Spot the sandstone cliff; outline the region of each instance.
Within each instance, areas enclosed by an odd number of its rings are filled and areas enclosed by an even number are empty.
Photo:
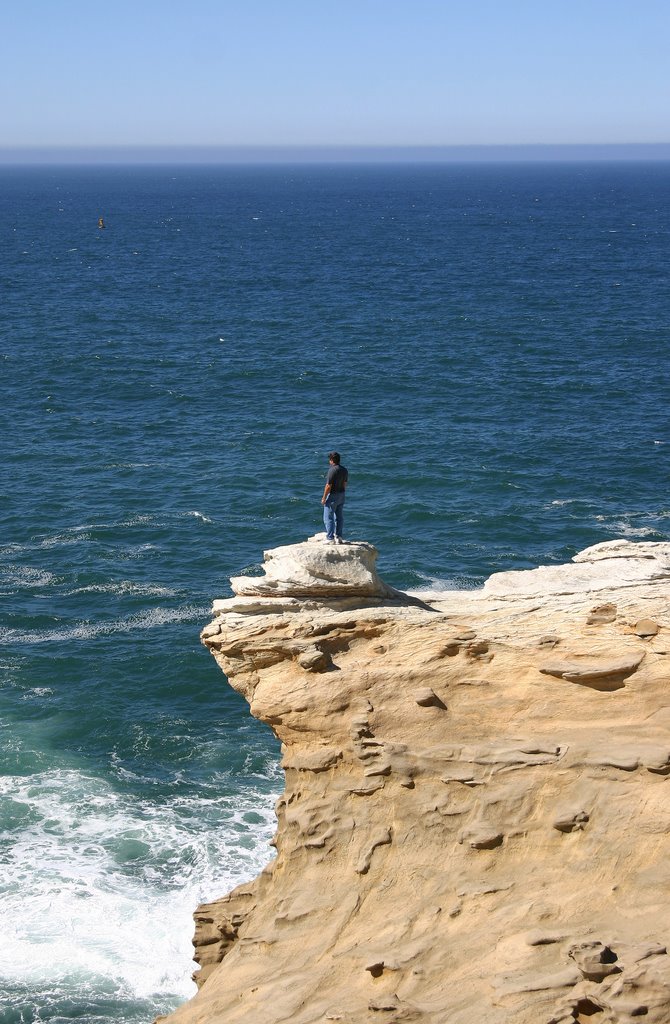
[[[233,580],[234,598],[215,603],[216,616],[202,638],[255,716],[270,724],[282,742],[287,787],[277,806],[276,856],[259,878],[197,912],[195,942],[201,988],[194,999],[168,1018],[170,1024],[291,1024],[421,1022],[437,1024],[521,1024],[670,1022],[669,892],[670,762],[670,544],[611,542],[584,551],[568,565],[493,576],[482,590],[436,593],[412,599],[385,586],[375,572],[375,549],[365,544],[330,546],[316,540],[267,553],[265,578]]]

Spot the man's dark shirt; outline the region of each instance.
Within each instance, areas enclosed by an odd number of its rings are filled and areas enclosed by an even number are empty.
[[[348,471],[343,465],[334,465],[329,468],[327,476],[327,484],[330,484],[330,493],[335,494],[344,492],[345,488],[345,484],[348,480]]]

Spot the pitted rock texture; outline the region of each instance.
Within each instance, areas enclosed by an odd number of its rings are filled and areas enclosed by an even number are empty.
[[[316,600],[309,584],[295,606],[296,561],[311,575],[315,542],[273,552],[272,591],[277,603],[222,605],[202,639],[255,716],[270,724],[282,741],[286,788],[277,805],[276,855],[257,880],[197,912],[196,953],[205,980],[196,997],[169,1017],[170,1024],[295,1024],[420,1022],[424,1024],[636,1024],[638,1019],[670,1024],[670,838],[670,545],[619,541],[582,551],[572,565],[498,575],[483,590],[425,594],[409,603],[394,591],[359,592],[362,569],[352,571],[352,594],[341,576],[334,593]],[[293,562],[285,582],[276,569]]]

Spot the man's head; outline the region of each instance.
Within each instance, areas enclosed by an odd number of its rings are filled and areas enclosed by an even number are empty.
[[[338,452],[334,451],[328,454],[328,458],[330,463],[336,465],[340,465],[340,455]]]

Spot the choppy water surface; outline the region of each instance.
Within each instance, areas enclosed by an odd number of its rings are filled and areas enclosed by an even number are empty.
[[[383,576],[398,587],[476,586],[493,571],[568,559],[580,547],[616,537],[668,540],[670,505],[667,495],[670,166],[638,165],[0,170],[0,422],[4,467],[0,513],[0,890],[0,1020],[4,1022],[146,1023],[190,995],[191,915],[195,905],[254,875],[269,858],[273,800],[281,785],[276,744],[268,730],[254,721],[197,640],[213,597],[226,595],[228,575],[255,570],[265,548],[302,539],[319,529],[325,452],[338,446],[350,473],[347,532],[378,544]]]

